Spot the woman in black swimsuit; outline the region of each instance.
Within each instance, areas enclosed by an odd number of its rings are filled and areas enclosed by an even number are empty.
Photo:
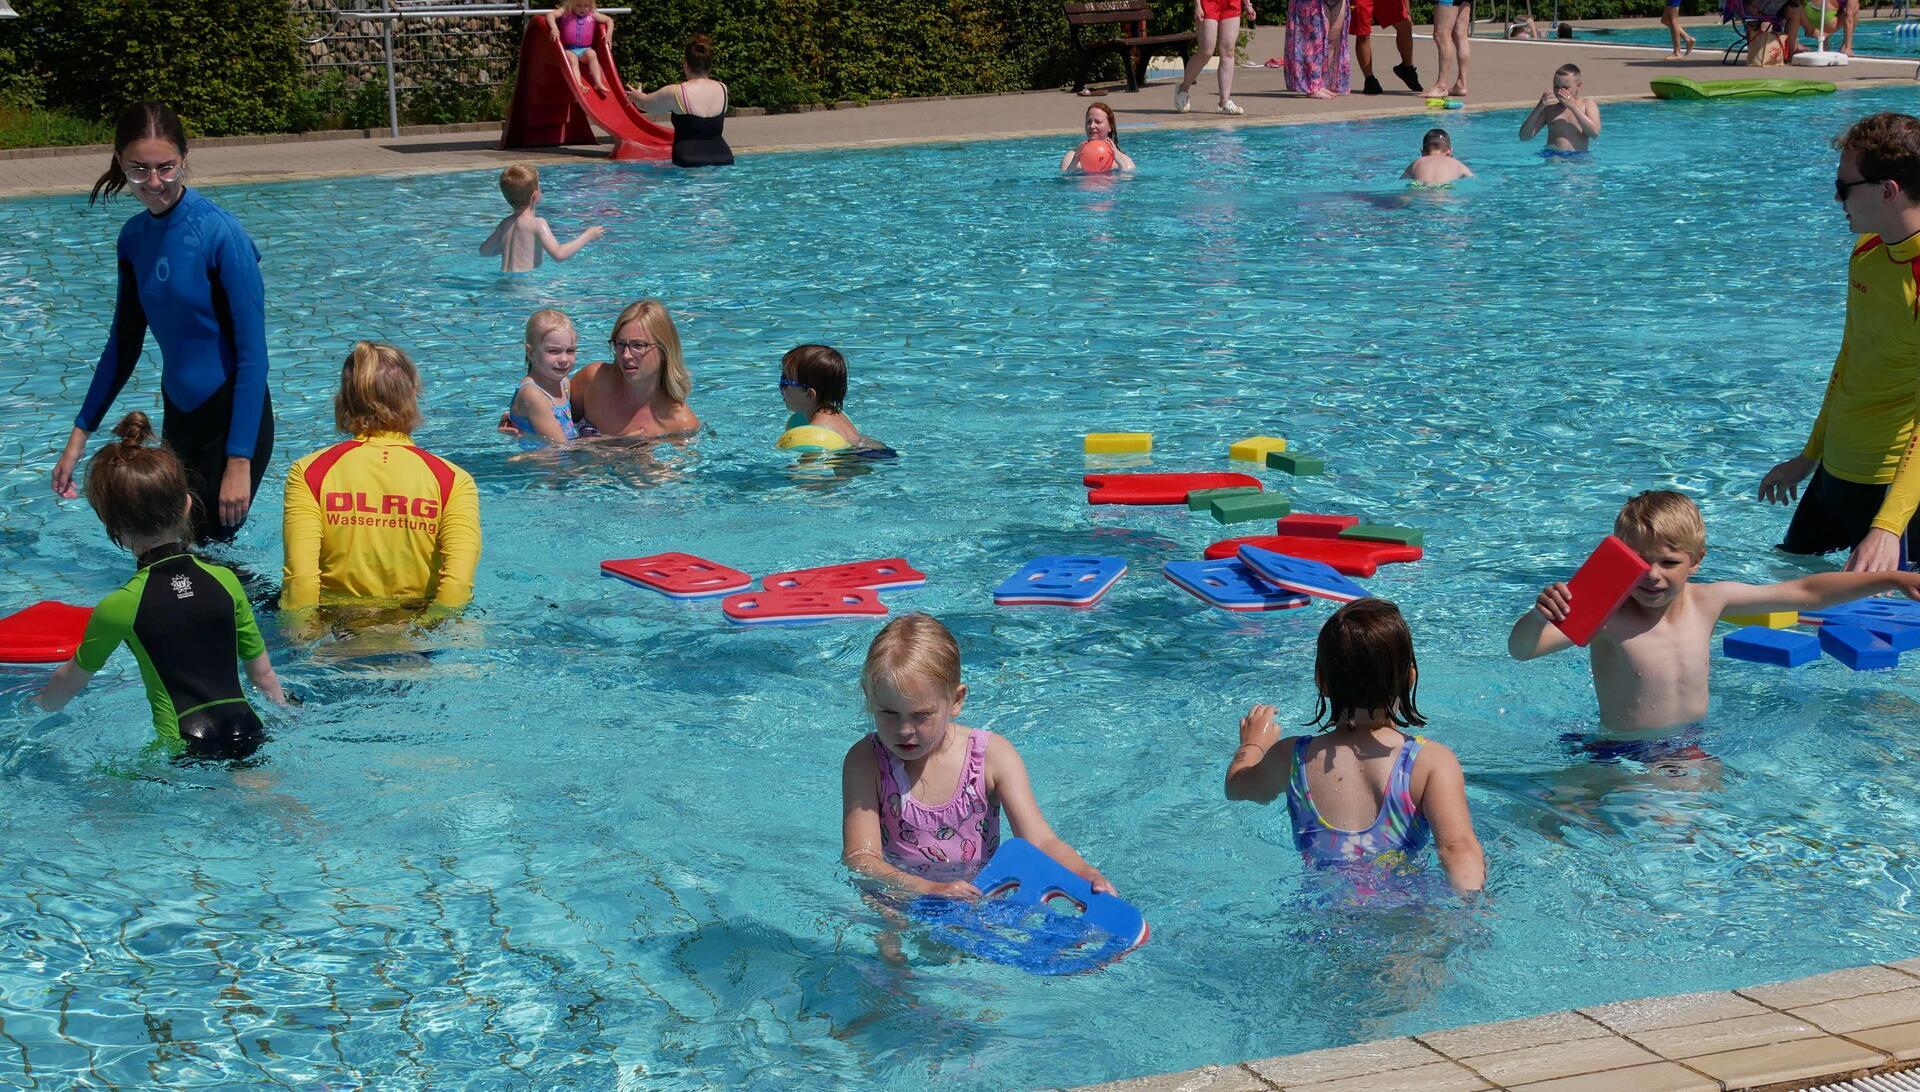
[[[636,108],[650,114],[669,113],[674,132],[672,160],[676,166],[686,167],[729,165],[735,160],[722,132],[729,101],[726,85],[709,78],[713,52],[711,41],[704,35],[695,35],[687,46],[683,63],[684,81],[664,86],[647,94],[631,94]]]

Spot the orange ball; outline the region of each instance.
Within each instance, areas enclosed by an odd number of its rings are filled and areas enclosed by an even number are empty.
[[[1114,147],[1111,142],[1104,140],[1088,140],[1081,145],[1079,151],[1079,161],[1081,169],[1087,173],[1105,173],[1114,169],[1115,164]]]

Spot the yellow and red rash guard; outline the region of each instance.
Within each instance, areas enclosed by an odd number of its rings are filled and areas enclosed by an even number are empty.
[[[1849,265],[1849,283],[1843,340],[1821,408],[1802,455],[1819,460],[1830,475],[1850,482],[1890,486],[1872,526],[1902,536],[1920,503],[1920,433],[1914,426],[1920,412],[1920,285],[1920,234],[1893,245],[1872,234],[1859,237]]]
[[[296,608],[344,600],[430,600],[439,607],[460,608],[471,599],[473,578],[481,551],[478,493],[469,473],[413,445],[409,436],[397,433],[376,433],[357,437],[297,460],[287,477],[284,524],[285,558],[281,607]]]

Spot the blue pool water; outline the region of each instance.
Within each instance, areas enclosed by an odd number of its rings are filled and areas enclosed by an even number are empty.
[[[1855,53],[1862,57],[1920,57],[1920,35],[1895,33],[1895,28],[1913,21],[1861,19],[1855,29]],[[1579,40],[1595,43],[1645,46],[1671,49],[1671,33],[1663,26],[1627,27],[1598,27],[1576,26],[1576,35]],[[1685,29],[1697,40],[1696,50],[1717,53],[1732,45],[1736,38],[1732,24],[1686,25]],[[1819,78],[1817,72],[1796,71],[1783,74],[1790,78]],[[1840,47],[1841,38],[1836,34],[1829,43],[1834,50]],[[1812,48],[1811,36],[1803,39],[1803,48]]]
[[[308,705],[280,717],[262,767],[173,769],[140,754],[151,729],[134,670],[123,655],[61,719],[18,713],[30,676],[9,676],[0,821],[0,1071],[10,1083],[432,1087],[1026,1087],[1082,1083],[1663,992],[1722,987],[1914,954],[1920,691],[1911,670],[1854,675],[1830,659],[1792,673],[1721,661],[1705,743],[1719,767],[1678,778],[1592,764],[1559,739],[1595,719],[1582,658],[1510,663],[1504,634],[1541,585],[1572,570],[1632,491],[1677,486],[1701,499],[1712,536],[1704,576],[1772,580],[1805,571],[1770,552],[1786,518],[1751,499],[1760,474],[1801,445],[1839,340],[1848,233],[1831,199],[1831,135],[1867,112],[1912,104],[1902,88],[1797,102],[1608,106],[1601,150],[1588,162],[1541,161],[1509,112],[1445,116],[1478,184],[1411,196],[1392,182],[1431,120],[1125,133],[1142,175],[1122,182],[1054,179],[1058,139],[755,156],[714,174],[593,163],[545,170],[546,207],[563,232],[604,221],[611,232],[573,262],[505,283],[472,251],[501,209],[492,173],[217,189],[265,250],[281,453],[232,561],[277,584],[281,475],[294,457],[330,441],[332,384],[351,339],[392,338],[423,364],[430,420],[418,437],[479,479],[487,540],[474,609],[412,656],[392,634],[297,648],[267,619],[274,658]],[[1330,910],[1303,893],[1282,809],[1227,805],[1219,781],[1246,707],[1273,700],[1292,723],[1311,714],[1311,644],[1326,607],[1256,618],[1209,610],[1157,576],[1163,560],[1194,556],[1223,530],[1184,509],[1088,508],[1082,432],[1151,429],[1155,470],[1223,469],[1230,440],[1276,433],[1329,460],[1326,478],[1271,481],[1300,508],[1423,527],[1428,558],[1369,581],[1412,619],[1431,734],[1460,752],[1493,877],[1486,909]],[[909,937],[905,968],[880,957],[882,922],[838,869],[839,761],[864,730],[856,678],[872,624],[735,633],[710,605],[676,605],[597,574],[599,560],[682,548],[757,572],[900,553],[931,577],[890,601],[949,621],[965,650],[970,721],[1018,744],[1052,824],[1147,911],[1152,942],[1104,972],[1060,979],[953,961]],[[111,240],[129,202],[102,213],[70,198],[0,203],[0,340],[10,361],[0,424],[0,608],[49,597],[92,603],[129,573],[83,504],[51,498],[43,481],[98,353],[111,303]],[[595,345],[622,304],[650,293],[672,302],[708,429],[688,447],[526,455],[491,431],[522,369],[516,339],[528,311],[561,303]],[[863,476],[823,480],[776,456],[778,355],[804,339],[839,345],[853,362],[852,416],[905,454]],[[987,590],[1033,555],[1085,551],[1125,555],[1133,569],[1093,612],[993,608]],[[149,360],[117,409],[157,407],[157,362]]]

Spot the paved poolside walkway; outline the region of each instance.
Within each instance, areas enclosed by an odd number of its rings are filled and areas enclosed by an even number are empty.
[[[1729,991],[1649,998],[1509,1021],[1100,1085],[1084,1092],[1471,1092],[1502,1089],[1518,1092],[1772,1092],[1920,1066],[1920,958]]]
[[[1052,91],[890,103],[800,113],[729,118],[726,134],[736,151],[747,153],[1078,133],[1087,99]],[[1671,74],[1704,81],[1761,75],[1825,79],[1845,87],[1914,86],[1916,62],[1876,62],[1860,59],[1843,69],[1752,69],[1721,66],[1718,51],[1702,50],[1684,61],[1666,61],[1662,50],[1604,45],[1591,41],[1515,41],[1477,37],[1472,45],[1471,109],[1530,107],[1548,85],[1552,69],[1569,61],[1581,66],[1588,93],[1606,102],[1649,97],[1648,79]],[[197,147],[193,154],[196,182],[201,185],[371,174],[406,174],[496,168],[510,161],[573,162],[606,156],[605,147],[501,151],[491,131],[391,138],[307,140]],[[1376,41],[1376,67],[1391,86],[1387,94],[1318,101],[1286,93],[1279,69],[1239,69],[1234,97],[1248,112],[1236,120],[1214,115],[1213,75],[1204,74],[1194,96],[1195,113],[1182,116],[1172,110],[1173,81],[1165,78],[1132,95],[1117,87],[1102,99],[1116,110],[1122,125],[1184,126],[1294,123],[1426,113],[1421,97],[1401,87],[1388,70],[1398,57],[1388,36]],[[0,197],[85,192],[105,165],[103,152],[0,157]],[[1281,53],[1284,31],[1265,26],[1257,31],[1245,56],[1258,61]],[[1415,60],[1424,79],[1434,78],[1435,47],[1424,37],[1415,40]],[[1652,25],[1648,20],[1622,20],[1609,25]],[[1712,26],[1715,18],[1687,21]]]

